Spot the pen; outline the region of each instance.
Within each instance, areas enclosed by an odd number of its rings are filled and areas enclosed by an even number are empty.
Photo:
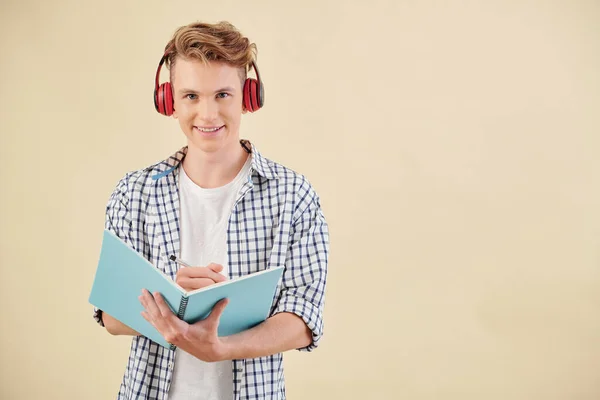
[[[170,260],[175,262],[185,267],[191,267],[190,265],[174,256],[175,255],[171,255],[169,258]]]

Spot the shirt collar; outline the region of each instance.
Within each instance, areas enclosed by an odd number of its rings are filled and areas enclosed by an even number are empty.
[[[247,140],[240,140],[241,145],[245,143],[247,147],[251,149],[251,171],[254,171],[266,179],[277,179],[277,175],[274,163],[262,156],[254,144]],[[165,160],[157,164],[152,167],[153,172],[152,177],[153,180],[158,180],[174,172],[181,164],[187,153],[188,146],[184,146],[175,153]]]

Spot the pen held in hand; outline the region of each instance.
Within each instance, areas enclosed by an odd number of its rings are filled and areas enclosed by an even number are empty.
[[[175,255],[171,255],[169,258],[170,260],[175,262],[179,264],[184,267],[191,267],[190,265],[174,256]]]

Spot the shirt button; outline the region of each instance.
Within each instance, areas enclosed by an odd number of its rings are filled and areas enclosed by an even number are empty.
[[[171,362],[168,363],[168,367],[171,371],[173,368],[173,363]]]

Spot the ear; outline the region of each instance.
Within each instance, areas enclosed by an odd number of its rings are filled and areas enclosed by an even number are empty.
[[[176,119],[178,118],[176,110],[173,110],[172,116],[175,120]]]

